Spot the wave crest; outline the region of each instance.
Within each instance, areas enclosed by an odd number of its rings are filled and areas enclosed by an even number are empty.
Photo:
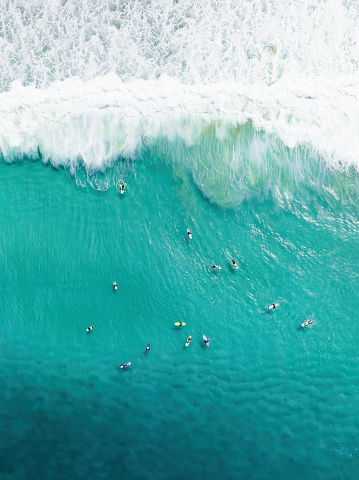
[[[354,165],[358,169],[359,140],[356,131],[359,120],[359,104],[356,94],[359,84],[359,78],[349,80],[343,77],[340,89],[338,83],[323,79],[317,83],[287,79],[270,86],[247,87],[239,84],[222,83],[209,85],[184,85],[166,76],[152,82],[140,80],[135,82],[124,83],[115,76],[109,76],[86,82],[76,79],[56,83],[44,90],[13,84],[11,91],[0,94],[0,149],[5,160],[11,161],[22,156],[40,157],[56,166],[63,165],[75,168],[80,164],[89,170],[103,169],[119,157],[134,158],[143,148],[156,142],[158,138],[167,138],[170,142],[180,138],[188,146],[200,144],[202,137],[212,136],[215,141],[235,139],[238,127],[250,121],[255,130],[277,136],[286,146],[293,148],[298,145],[308,145],[326,159],[328,165],[337,168]]]

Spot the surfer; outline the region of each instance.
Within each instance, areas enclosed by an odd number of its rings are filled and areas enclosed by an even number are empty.
[[[272,303],[274,304],[270,305],[270,307],[268,308],[273,309],[277,308],[278,304]]]
[[[127,368],[127,367],[131,365],[131,362],[126,362],[128,363],[122,364],[120,365],[121,369]]]
[[[203,335],[204,342],[208,347],[209,345],[209,339]]]
[[[146,347],[146,352],[149,352],[150,350],[150,343],[148,343]]]
[[[236,263],[234,259],[232,259],[232,264],[234,268],[238,269],[238,265]]]
[[[221,267],[217,265],[211,265],[211,268],[218,270],[221,270]]]
[[[121,189],[121,194],[123,194],[125,190],[125,184],[122,180]]]
[[[116,290],[117,290],[117,284],[114,280],[113,285],[113,289]]]
[[[187,235],[189,239],[192,239],[192,235],[191,231],[187,228]]]
[[[95,327],[91,326],[87,328],[86,331],[88,332],[93,331],[91,330]]]
[[[307,320],[303,323],[302,324],[301,326],[304,327],[313,323],[313,320],[309,319],[311,320]]]

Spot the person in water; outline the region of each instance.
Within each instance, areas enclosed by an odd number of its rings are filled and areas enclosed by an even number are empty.
[[[117,284],[114,280],[113,285],[113,289],[116,290],[117,290]]]
[[[148,346],[150,345],[146,346],[146,351],[150,351],[150,346]]]
[[[215,269],[220,270],[220,267],[217,265],[211,265],[211,268]]]
[[[308,320],[304,322],[304,326],[308,325],[313,323],[313,320]]]
[[[184,324],[181,322],[179,322],[179,326],[182,326]]]
[[[274,303],[271,305],[273,309],[276,308],[276,304]]]
[[[188,228],[187,234],[189,237],[193,234],[191,232]]]
[[[238,267],[234,259],[232,259],[232,263],[234,267]]]
[[[209,339],[207,339],[205,340],[204,341],[205,344],[209,344]]]
[[[123,181],[121,185],[121,189],[123,192],[125,188],[125,184]]]
[[[91,326],[87,328],[86,331],[89,332],[95,327]]]

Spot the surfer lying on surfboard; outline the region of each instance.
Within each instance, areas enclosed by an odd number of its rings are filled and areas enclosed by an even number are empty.
[[[309,319],[311,320],[307,320],[301,324],[301,327],[304,327],[313,323],[313,320]]]
[[[127,362],[127,363],[119,365],[121,368],[122,369],[124,369],[131,365],[131,362]]]
[[[221,267],[217,265],[211,265],[211,268],[218,270],[221,270]]]
[[[271,309],[275,309],[275,308],[279,307],[279,303],[274,303],[272,304],[268,307],[271,311]]]

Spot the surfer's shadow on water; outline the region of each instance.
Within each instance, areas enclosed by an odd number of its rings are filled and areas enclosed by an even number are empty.
[[[271,310],[267,308],[259,308],[259,312],[265,315],[274,315],[274,314],[273,310]]]
[[[299,324],[299,327],[298,325],[296,329],[297,331],[298,332],[299,332],[307,330],[308,329],[301,327]]]
[[[211,277],[211,278],[215,279],[217,278],[221,278],[221,274],[222,268],[219,270],[215,268],[211,267],[209,267],[207,268],[207,272]]]
[[[227,263],[227,265],[226,270],[227,270],[229,274],[234,275],[238,275],[241,271],[239,267],[238,268],[234,268],[232,264],[231,263]]]
[[[119,366],[121,365],[117,365],[116,368],[117,371],[122,373],[128,371],[128,370],[127,368],[123,368],[123,369]]]

